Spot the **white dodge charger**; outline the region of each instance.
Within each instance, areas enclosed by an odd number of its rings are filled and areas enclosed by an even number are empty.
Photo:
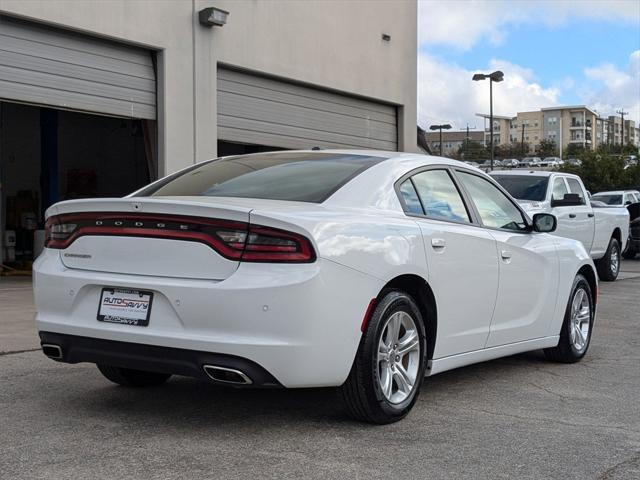
[[[554,361],[573,362],[580,360],[588,349],[596,310],[597,282],[593,263],[581,243],[551,235],[557,220],[545,212],[530,218],[502,187],[477,169],[445,158],[387,152],[326,150],[279,152],[228,157],[199,163],[149,185],[126,198],[64,201],[47,210],[46,247],[34,265],[37,324],[45,355],[66,363],[93,362],[111,382],[136,387],[162,384],[173,374],[200,377],[221,384],[264,387],[306,387],[339,386],[350,414],[361,420],[383,424],[403,418],[415,403],[424,377],[469,364],[541,348]]]

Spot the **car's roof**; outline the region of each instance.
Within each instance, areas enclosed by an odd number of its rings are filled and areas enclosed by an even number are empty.
[[[621,195],[625,193],[634,192],[633,190],[618,190],[614,191],[608,191],[598,192],[592,196],[605,195]]]

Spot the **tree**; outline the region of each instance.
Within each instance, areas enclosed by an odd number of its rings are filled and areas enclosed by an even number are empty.
[[[583,163],[579,166],[566,164],[561,167],[562,171],[580,176],[587,189],[593,193],[601,191],[621,189],[629,187],[634,180],[632,168],[625,170],[625,162],[620,156],[604,154],[600,154],[589,150],[583,150],[579,157]]]
[[[490,154],[487,148],[479,142],[473,141],[465,142],[458,148],[457,156],[466,160],[472,160],[485,159],[489,158]]]
[[[537,146],[535,151],[536,155],[543,158],[546,157],[558,156],[558,149],[556,143],[552,140],[547,139],[543,139]]]
[[[591,150],[586,149],[583,145],[570,143],[564,151],[564,158],[578,158],[582,159],[586,152],[591,152]]]

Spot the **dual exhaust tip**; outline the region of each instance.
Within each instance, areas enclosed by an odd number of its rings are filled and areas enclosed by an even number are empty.
[[[239,370],[226,367],[211,365],[204,365],[203,368],[208,377],[217,382],[233,385],[251,385],[253,382],[246,374]]]
[[[251,385],[253,382],[245,373],[239,370],[231,368],[213,365],[204,365],[203,368],[208,377],[217,382],[233,385]],[[44,354],[48,357],[55,360],[63,360],[63,353],[62,349],[59,345],[51,344],[42,344],[41,346]]]

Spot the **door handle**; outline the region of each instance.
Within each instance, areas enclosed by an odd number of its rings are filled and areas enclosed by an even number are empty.
[[[512,256],[512,255],[511,251],[506,250],[502,250],[501,253],[501,258],[504,260],[510,260]]]
[[[588,213],[588,217],[591,218],[593,218],[595,214],[593,213]]]
[[[434,249],[442,249],[446,246],[446,242],[444,239],[440,238],[432,238],[431,240],[431,244]]]
[[[576,214],[569,214],[569,218],[576,218]]]

